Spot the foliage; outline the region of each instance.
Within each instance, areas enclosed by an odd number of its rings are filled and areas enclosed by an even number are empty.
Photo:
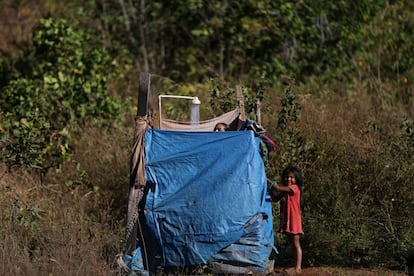
[[[317,153],[317,146],[312,141],[308,141],[300,132],[296,124],[300,119],[301,115],[300,111],[301,107],[297,100],[296,96],[293,92],[295,85],[295,79],[285,79],[286,85],[284,93],[281,99],[281,108],[279,112],[276,129],[277,131],[276,142],[279,148],[277,152],[275,167],[282,168],[286,167],[289,164],[297,164],[305,167],[307,163],[314,160]]]
[[[120,104],[107,94],[107,84],[113,68],[110,57],[102,47],[87,44],[92,34],[81,31],[77,31],[67,22],[63,20],[43,19],[33,34],[33,48],[28,48],[25,55],[17,62],[14,69],[15,73],[4,88],[0,100],[2,113],[1,144],[1,161],[11,166],[24,166],[32,168],[46,169],[57,165],[70,154],[70,140],[75,138],[68,130],[73,127],[84,125],[86,121],[91,120],[101,124],[110,124],[110,120],[119,113]]]
[[[392,145],[390,145],[394,148],[397,147],[397,152],[393,154],[396,154],[402,152],[404,156],[405,156],[409,159],[413,159],[414,157],[414,123],[413,121],[408,119],[409,118],[405,118],[400,127],[401,133],[399,139],[400,137],[400,143]]]
[[[367,88],[371,93],[382,96],[381,102],[392,103],[396,101],[402,102],[408,106],[412,106],[413,101],[412,90],[412,82],[414,59],[414,50],[410,42],[414,37],[412,30],[414,26],[411,19],[414,12],[414,6],[412,2],[408,1],[396,1],[389,4],[380,12],[374,15],[372,20],[363,25],[359,34],[356,34],[354,39],[360,43],[360,47],[355,53],[354,59],[356,72]],[[384,84],[392,84],[395,88],[387,94]],[[408,108],[407,112],[411,112],[410,108]]]
[[[209,103],[214,115],[217,116],[223,113],[228,112],[234,109],[237,104],[237,100],[236,87],[231,87],[228,83],[221,82],[216,79],[210,79],[209,82],[210,86],[209,95],[210,96]],[[268,80],[259,79],[256,81],[251,83],[247,81],[245,85],[240,85],[243,98],[246,116],[255,120],[257,105],[257,101],[262,101],[265,96],[264,88]]]
[[[214,112],[214,114],[218,114],[228,112],[232,110],[237,104],[236,92],[235,88],[230,87],[220,88],[220,85],[217,83],[212,83],[212,86],[210,90],[210,101],[209,103],[212,108]]]
[[[120,1],[118,5],[109,3],[103,14],[103,20],[107,21],[109,16],[104,13],[111,13],[112,23],[111,28],[116,41],[123,41],[138,62],[140,69],[168,76],[176,80],[200,80],[207,76],[236,81],[242,79],[257,79],[262,77],[276,81],[281,74],[291,74],[301,81],[308,75],[325,73],[324,78],[331,80],[337,77],[348,78],[350,73],[357,68],[356,52],[361,46],[366,34],[365,25],[376,24],[377,16],[388,9],[394,9],[398,4],[386,6],[384,2],[372,1],[357,2],[343,1],[336,2],[322,1],[307,3],[278,0],[244,1],[235,2],[221,1],[187,1],[177,0],[173,1],[130,2]],[[407,20],[393,16],[393,21]]]

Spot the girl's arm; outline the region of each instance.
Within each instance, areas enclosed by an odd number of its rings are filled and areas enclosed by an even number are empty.
[[[276,190],[278,192],[285,192],[291,194],[293,194],[293,191],[287,186],[282,186],[277,184],[276,181],[272,181],[268,179],[267,178],[268,189],[269,191],[274,190]]]
[[[271,197],[273,202],[277,202],[281,200],[284,197],[285,193],[276,192],[273,188],[270,192]]]
[[[293,192],[289,187],[285,186],[281,186],[275,183],[277,182],[273,181],[272,181],[268,179],[267,181],[268,185],[268,190],[272,198],[272,201],[277,202],[281,200],[284,196],[286,193],[291,194],[293,194]]]
[[[275,184],[272,186],[272,190],[273,189],[279,192],[283,192],[291,194],[293,194],[293,191],[287,186],[281,186],[277,184]]]

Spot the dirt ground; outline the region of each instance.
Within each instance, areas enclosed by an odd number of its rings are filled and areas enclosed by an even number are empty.
[[[398,271],[382,269],[356,269],[350,268],[328,267],[314,267],[310,268],[303,268],[301,274],[295,274],[294,269],[275,268],[274,272],[270,275],[283,276],[293,275],[308,276],[333,276],[337,275],[344,276],[402,276],[409,275],[402,271]]]

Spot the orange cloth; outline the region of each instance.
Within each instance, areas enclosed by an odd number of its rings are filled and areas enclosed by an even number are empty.
[[[304,234],[302,227],[302,222],[300,204],[300,188],[296,185],[288,185],[293,194],[286,193],[286,194],[280,203],[280,216],[281,220],[280,231],[281,233],[298,234]]]

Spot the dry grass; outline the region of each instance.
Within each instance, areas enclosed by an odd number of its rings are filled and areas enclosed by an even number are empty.
[[[125,212],[121,206],[121,196],[126,207],[126,195],[128,183],[124,181],[128,178],[127,170],[123,178],[117,178],[125,183],[116,183],[115,179],[123,169],[128,169],[128,161],[127,156],[121,160],[113,160],[120,157],[116,154],[123,154],[121,150],[115,149],[116,153],[111,153],[107,150],[107,154],[98,159],[87,155],[80,159],[82,163],[70,161],[66,164],[65,169],[62,173],[51,172],[41,181],[39,176],[23,170],[8,172],[2,166],[0,172],[0,204],[1,214],[0,218],[2,227],[0,231],[0,275],[122,275],[115,261],[115,255],[120,252],[123,245]],[[101,144],[97,144],[95,148],[89,148],[89,153],[105,146]],[[95,163],[97,171],[92,170]],[[115,142],[111,147],[118,147]],[[105,173],[109,173],[106,180]],[[118,184],[118,191],[114,188]],[[123,163],[123,168],[118,164]]]
[[[301,131],[310,136],[318,138],[322,135],[326,135],[330,140],[348,144],[360,145],[364,146],[366,142],[362,137],[365,137],[363,131],[366,129],[369,122],[374,123],[390,132],[399,127],[404,115],[402,108],[397,108],[390,110],[378,110],[371,96],[363,94],[361,95],[351,95],[347,97],[339,95],[332,95],[331,97],[322,99],[311,96],[300,96],[299,100],[302,107],[302,116],[299,123]]]

